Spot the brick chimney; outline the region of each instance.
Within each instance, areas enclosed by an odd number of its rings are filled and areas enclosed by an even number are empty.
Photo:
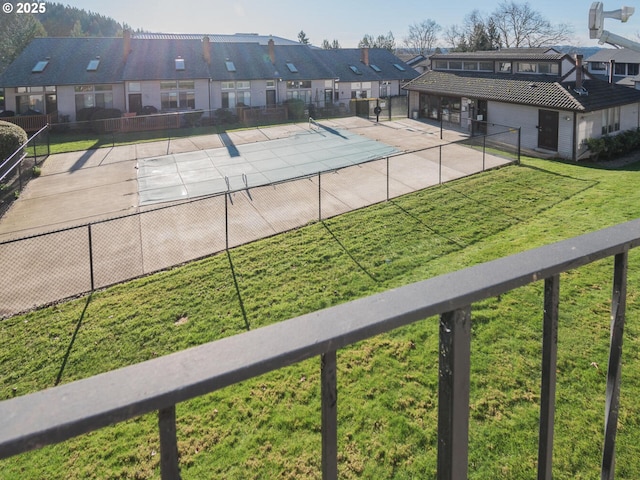
[[[367,47],[362,47],[361,50],[361,62],[368,66],[369,66],[369,48]]]
[[[127,29],[128,30],[124,30],[123,35],[123,53],[124,61],[126,61],[131,51],[131,31]]]
[[[211,57],[210,40],[208,36],[204,36],[202,40],[203,57],[206,63],[209,65],[211,64]]]
[[[275,43],[274,41],[271,37],[268,42],[268,53],[272,64],[275,64]]]
[[[582,88],[583,86],[583,55],[581,54],[576,54],[576,83],[575,88],[578,90]]]

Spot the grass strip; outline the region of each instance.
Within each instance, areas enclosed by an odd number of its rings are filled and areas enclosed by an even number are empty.
[[[524,158],[522,166],[510,166],[409,195],[269,238],[181,267],[97,292],[88,297],[8,319],[0,323],[0,399],[24,394],[180,350],[336,304],[639,217],[640,213],[639,166],[609,170]],[[437,320],[429,319],[338,352],[340,478],[434,478],[437,447]],[[308,361],[177,406],[181,469],[185,478],[320,478],[319,361]],[[538,283],[473,306],[470,478],[532,478],[536,463],[540,378],[542,285]],[[603,261],[562,276],[554,478],[593,478],[598,470],[602,438],[612,262]],[[2,478],[159,478],[158,437],[155,416],[150,415],[56,445],[0,462]],[[634,399],[640,395],[640,361],[638,309],[639,253],[630,254],[628,313],[624,350],[622,403],[616,462],[620,478],[640,478],[640,411]]]

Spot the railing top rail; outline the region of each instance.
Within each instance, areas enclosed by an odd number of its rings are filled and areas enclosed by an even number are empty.
[[[178,403],[345,346],[431,316],[465,307],[477,301],[495,296],[548,277],[640,246],[640,219],[517,254],[364,298],[138,364],[32,394],[0,402],[0,459],[82,434],[110,424],[174,405]]]

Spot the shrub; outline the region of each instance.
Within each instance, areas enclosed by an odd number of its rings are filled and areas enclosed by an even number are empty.
[[[28,139],[27,133],[20,127],[10,122],[0,121],[0,160],[3,160],[7,158],[22,146]]]
[[[234,124],[238,122],[238,117],[234,113],[227,109],[219,108],[214,113],[214,124],[219,125],[227,125]]]
[[[109,131],[113,131],[114,128],[106,123],[105,120],[110,119],[117,118],[121,118],[122,113],[119,109],[109,108],[101,108],[96,110],[91,117],[91,126],[93,131],[100,134]]]
[[[626,130],[615,136],[605,135],[598,138],[591,138],[587,139],[587,144],[593,160],[610,160],[616,157],[628,154],[640,148],[640,129]]]
[[[303,119],[304,115],[305,107],[305,102],[300,99],[289,99],[284,102],[290,118],[297,120]]]

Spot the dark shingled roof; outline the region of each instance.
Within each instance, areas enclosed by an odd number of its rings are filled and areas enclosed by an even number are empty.
[[[122,38],[82,38],[37,38],[31,41],[14,63],[0,75],[0,84],[6,87],[23,86],[39,86],[62,85],[105,84],[121,82],[122,71],[124,67],[123,56]],[[31,73],[37,61],[49,59],[49,63],[41,73]],[[100,56],[100,62],[96,71],[87,71],[88,63]]]
[[[220,81],[275,79],[286,81],[302,80],[337,79],[348,82],[391,80],[407,81],[418,75],[414,70],[385,49],[369,49],[369,65],[376,65],[380,72],[361,62],[361,49],[324,50],[301,44],[270,45],[260,41],[238,42],[209,42],[210,64],[205,59],[203,39],[170,35],[166,38],[131,38],[129,51],[125,59],[124,38],[40,38],[33,41],[0,77],[0,85],[7,87],[30,86],[48,86],[122,83],[126,81],[201,79]],[[36,62],[49,58],[49,63],[42,73],[32,73]],[[89,62],[99,56],[101,60],[97,71],[86,71]],[[176,58],[184,60],[184,69],[176,69]],[[236,71],[229,71],[226,61],[233,62]],[[353,73],[349,65],[357,66],[361,74]],[[233,38],[252,38],[252,34]],[[393,65],[399,64],[404,70],[400,70]],[[271,47],[275,55],[272,62]]]
[[[368,48],[368,55],[369,61],[368,65],[362,62],[362,49],[333,49],[313,51],[318,56],[330,67],[340,82],[360,82],[388,80],[396,80],[407,81],[420,75],[415,70],[386,49],[380,48]],[[350,66],[355,66],[360,74],[353,71]],[[370,65],[378,66],[380,73],[375,70]],[[399,64],[404,70],[400,70],[393,65]]]
[[[640,101],[640,91],[631,88],[608,84],[599,80],[584,80],[583,85],[589,94],[581,95],[574,91],[575,82],[560,83],[557,78],[531,75],[485,74],[473,72],[428,71],[403,87],[408,90],[433,93],[441,95],[449,95],[511,103],[563,110],[587,112]]]
[[[208,67],[203,58],[202,40],[181,40],[175,39],[167,40],[157,39],[153,40],[137,39],[131,39],[131,50],[122,77],[118,81],[169,80],[192,79],[209,79]],[[185,70],[176,70],[175,61],[179,56],[184,60]],[[122,58],[122,39],[120,39],[121,50],[119,54]]]

